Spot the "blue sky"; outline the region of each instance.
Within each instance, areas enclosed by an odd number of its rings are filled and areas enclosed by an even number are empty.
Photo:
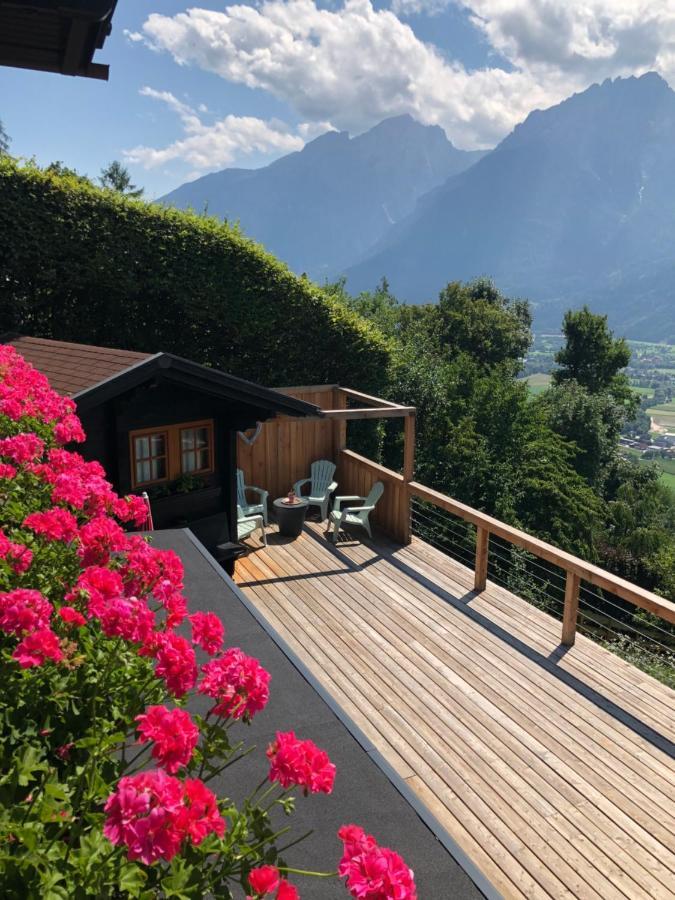
[[[150,197],[158,196],[189,178],[230,165],[255,167],[302,146],[305,141],[331,127],[358,133],[390,115],[408,112],[427,124],[440,124],[456,145],[467,148],[492,146],[533,108],[550,105],[600,79],[655,69],[671,81],[675,66],[675,12],[660,0],[588,0],[582,5],[563,0],[385,0],[323,0],[275,0],[238,6],[195,0],[195,6],[175,0],[119,0],[111,36],[95,59],[111,64],[109,83],[0,67],[0,117],[12,140],[10,151],[45,164],[57,159],[93,177],[112,159],[122,159]]]

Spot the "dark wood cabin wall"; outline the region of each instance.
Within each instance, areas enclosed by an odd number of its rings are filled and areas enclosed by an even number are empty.
[[[115,444],[111,437],[109,417],[107,407],[104,405],[90,410],[80,416],[86,436],[86,441],[79,445],[73,445],[73,450],[79,453],[88,461],[99,461],[104,468],[109,479],[117,486],[117,466],[115,462]]]

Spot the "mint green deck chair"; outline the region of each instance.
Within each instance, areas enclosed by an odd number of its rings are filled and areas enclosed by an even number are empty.
[[[328,513],[328,507],[330,500],[330,496],[337,488],[337,483],[333,479],[337,465],[327,460],[319,460],[311,463],[310,477],[298,480],[293,487],[297,496],[302,496],[311,505],[319,506],[321,511],[321,520],[327,519]],[[310,482],[309,495],[301,495],[302,487]]]
[[[268,524],[268,510],[267,505],[268,491],[264,490],[260,488],[245,484],[243,470],[237,468],[237,503],[241,507],[244,516],[251,516],[257,514],[262,514],[265,526]],[[247,491],[257,493],[259,497],[259,502],[251,504],[247,498]]]
[[[333,542],[337,543],[340,531],[346,526],[362,526],[372,539],[372,533],[369,521],[369,516],[384,492],[383,482],[378,481],[373,484],[367,497],[353,496],[339,496],[335,498],[333,510],[330,515],[328,531],[333,527]],[[358,501],[358,505],[352,505],[342,508],[342,503]]]
[[[264,546],[267,546],[267,542],[264,518],[261,514],[246,516],[241,506],[237,504],[237,513],[238,517],[237,526],[237,540],[241,541],[243,539],[250,536],[254,531],[261,530],[261,539]]]

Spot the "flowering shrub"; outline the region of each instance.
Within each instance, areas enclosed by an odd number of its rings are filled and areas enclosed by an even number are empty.
[[[246,897],[292,900],[300,895],[287,876],[307,873],[285,866],[281,843],[288,829],[273,830],[271,809],[293,810],[292,790],[331,794],[336,770],[325,752],[292,732],[279,732],[267,752],[270,772],[239,806],[214,794],[208,783],[252,749],[231,738],[231,726],[248,722],[268,703],[270,675],[239,648],[225,648],[223,623],[212,613],[188,612],[181,561],[173,552],[154,549],[144,537],[124,530],[145,520],[145,508],[138,498],[116,497],[100,465],[62,447],[85,438],[71,400],[62,398],[10,347],[0,346],[0,894],[9,897],[232,897],[238,885]],[[415,900],[413,875],[399,856],[353,825],[340,830],[345,852],[334,877],[344,877],[351,896],[370,900]],[[208,697],[211,708],[205,717],[185,709],[191,691]],[[200,667],[194,647],[213,657]],[[176,631],[183,625],[191,639]]]

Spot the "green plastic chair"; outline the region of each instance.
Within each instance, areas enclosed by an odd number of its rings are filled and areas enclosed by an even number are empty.
[[[237,539],[240,541],[245,538],[250,536],[254,532],[259,529],[262,535],[261,539],[264,546],[267,546],[267,541],[265,525],[263,515],[258,514],[250,516],[246,516],[242,507],[238,504],[237,509],[238,518],[237,525]]]
[[[372,539],[372,534],[369,517],[384,492],[383,482],[378,481],[373,484],[367,497],[353,496],[340,496],[335,498],[334,506],[329,518],[328,534],[333,526],[333,542],[337,543],[340,531],[346,526],[362,526]],[[342,503],[358,501],[360,505],[353,505],[342,508]]]
[[[244,473],[242,469],[237,469],[237,503],[241,507],[244,516],[251,516],[257,514],[262,514],[265,526],[268,524],[268,510],[267,505],[268,491],[262,489],[257,487],[245,484]],[[251,504],[247,498],[247,491],[251,491],[259,494],[259,502]]]
[[[333,479],[336,468],[335,464],[327,460],[319,460],[311,463],[310,477],[298,480],[294,486],[294,491],[298,497],[302,496],[311,505],[319,506],[321,511],[321,520],[327,519],[328,513],[328,508],[331,493],[336,490],[338,485]],[[305,496],[301,494],[302,487],[310,482],[309,495]]]

